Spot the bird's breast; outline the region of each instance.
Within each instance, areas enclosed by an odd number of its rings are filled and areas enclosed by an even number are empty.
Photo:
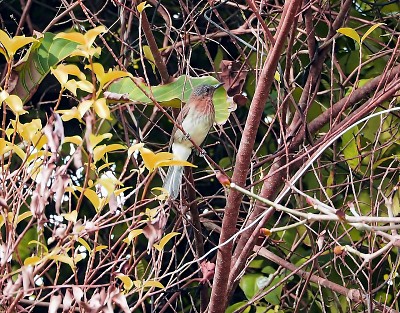
[[[182,127],[185,131],[190,137],[198,146],[202,144],[214,122],[215,116],[215,112],[209,112],[208,114],[204,114],[204,112],[199,112],[196,110],[190,110],[182,123]],[[181,142],[186,144],[191,147],[192,143],[183,135],[182,131],[178,129],[175,135],[175,139]]]

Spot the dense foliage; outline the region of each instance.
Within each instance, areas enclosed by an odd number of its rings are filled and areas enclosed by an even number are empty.
[[[399,311],[398,257],[400,218],[399,166],[400,146],[400,54],[399,29],[400,5],[397,1],[374,0],[284,1],[130,1],[0,0],[0,100],[2,111],[0,151],[0,308],[9,312],[41,312],[45,306],[49,312],[181,312],[328,312]],[[196,86],[223,82],[225,87],[214,94],[216,123],[201,147],[195,147],[189,162],[175,160],[169,150],[171,135],[178,113]],[[168,166],[185,165],[185,175],[179,199],[170,199],[161,185]]]

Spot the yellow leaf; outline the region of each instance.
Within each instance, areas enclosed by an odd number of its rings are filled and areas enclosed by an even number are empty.
[[[138,236],[143,233],[143,230],[141,229],[135,229],[131,231],[130,231],[127,238],[126,238],[122,241],[128,244],[130,244],[132,241],[133,240]]]
[[[109,70],[108,72],[104,74],[104,76],[100,82],[102,87],[108,83],[120,78],[125,77],[132,77],[132,74],[128,73],[130,72],[120,71],[116,71],[118,70],[113,71]]]
[[[90,134],[89,136],[89,140],[90,144],[93,148],[97,146],[100,142],[106,139],[108,139],[112,138],[112,134],[110,133],[103,133],[105,134],[98,135]]]
[[[145,166],[150,172],[154,171],[154,166],[156,159],[155,153],[154,153],[150,150],[146,148],[141,148],[139,150],[143,159]]]
[[[8,105],[15,115],[20,115],[28,113],[27,111],[23,109],[23,104],[21,98],[16,95],[9,95],[5,100],[6,104]]]
[[[61,214],[66,220],[74,223],[77,221],[77,217],[78,213],[76,210],[73,210],[73,211],[69,213]]]
[[[146,281],[143,285],[143,288],[158,287],[156,288],[164,289],[164,287],[159,281],[149,280],[150,281]]]
[[[97,80],[101,81],[100,80],[103,75],[104,77],[104,73],[105,73],[103,65],[100,63],[95,63],[87,65],[84,67],[90,69],[95,73]]]
[[[0,29],[0,42],[1,44],[4,48],[6,53],[3,53],[8,61],[13,58],[13,57],[18,50],[24,46],[30,43],[39,41],[32,37],[18,36],[16,36],[12,38],[9,37],[7,33]]]
[[[356,42],[360,44],[361,43],[360,38],[360,37],[356,31],[352,28],[340,28],[336,31],[339,33],[341,33],[351,38],[356,41]]]
[[[145,45],[143,47],[143,52],[145,57],[150,63],[154,72],[155,69],[155,60],[153,55],[149,46]]]
[[[65,33],[63,32],[58,34],[53,38],[57,39],[60,38],[75,42],[80,44],[83,45],[85,44],[85,39],[83,34],[77,32]]]
[[[78,110],[80,118],[84,116],[87,111],[91,108],[94,102],[92,99],[88,99],[90,100],[84,100],[78,104]]]
[[[85,48],[83,47],[85,46],[78,46],[76,50],[70,54],[71,57],[78,56],[84,57],[85,58],[94,57],[98,57],[101,53],[101,48],[99,47],[93,48],[95,47]]]
[[[150,190],[154,191],[158,191],[162,192],[158,195],[157,195],[155,199],[160,201],[164,201],[164,200],[168,199],[168,192],[165,188],[159,187],[155,187]]]
[[[92,71],[96,74],[96,78],[100,83],[100,89],[102,89],[104,85],[116,79],[129,76],[133,76],[128,72],[122,71],[114,71],[110,69],[109,69],[107,73],[104,71],[104,67],[99,63],[93,63],[92,67],[89,65],[85,67],[87,68],[91,68],[94,70]]]
[[[155,247],[158,251],[162,251],[164,248],[164,247],[170,240],[172,238],[175,236],[179,235],[181,233],[175,232],[171,232],[162,238],[158,244],[154,244],[154,249]]]
[[[98,245],[100,246],[95,246],[97,247],[93,250],[96,252],[103,250],[109,247],[105,245]]]
[[[139,143],[135,144],[130,147],[129,146],[128,153],[128,157],[132,157],[131,156],[134,152],[139,150],[144,147],[144,143]]]
[[[155,167],[156,165],[156,168],[164,166],[186,166],[193,167],[197,168],[197,166],[187,161],[179,160],[165,160],[157,162],[156,161]]]
[[[144,163],[146,168],[151,172],[152,172],[159,167],[164,166],[186,166],[197,167],[189,162],[180,160],[173,160],[174,156],[172,153],[165,152],[161,152],[156,154],[149,149],[142,147],[137,148],[140,152]],[[130,147],[131,152],[134,150],[132,145],[131,149]],[[128,153],[129,155],[129,150]]]
[[[81,44],[77,48],[70,56],[82,56],[87,58],[91,56],[99,55],[101,51],[100,47],[94,48],[92,45],[99,34],[104,33],[106,30],[104,26],[98,26],[98,27],[91,29],[84,34],[76,32],[66,33],[60,33],[55,36],[55,38],[61,38],[75,42]]]
[[[89,93],[92,93],[95,89],[92,83],[86,80],[81,80],[77,82],[77,88],[78,88]]]
[[[140,3],[137,7],[138,12],[141,13],[142,13],[145,8],[151,7],[152,6],[146,3],[148,2],[144,1]]]
[[[129,277],[129,276],[123,274],[119,274],[115,276],[123,282],[124,286],[124,289],[127,291],[129,291],[133,286],[134,285],[132,280]]]
[[[13,149],[9,146],[11,144],[5,140],[6,139],[0,138],[0,155],[3,155]]]
[[[125,150],[126,148],[126,147],[120,144],[111,144],[109,145],[101,145],[97,147],[93,150],[93,158],[95,163],[101,159],[103,158],[106,153],[113,152],[119,150]]]
[[[77,241],[84,246],[89,253],[92,253],[92,250],[88,243],[82,238],[80,237],[78,237]]]
[[[81,146],[83,142],[82,138],[80,136],[76,135],[77,136],[73,136],[65,137],[64,139],[64,143],[65,143],[69,142],[74,144],[78,146]]]
[[[274,75],[274,79],[278,82],[279,82],[280,84],[281,80],[280,74],[277,70]]]
[[[35,265],[39,263],[40,263],[41,259],[41,258],[37,256],[33,256],[31,257],[27,257],[24,261],[24,265],[27,266],[31,265]]]
[[[41,150],[39,151],[38,151],[29,155],[26,161],[29,163],[33,161],[38,161],[40,165],[41,166],[43,162],[43,158],[44,158],[50,155],[49,151]]]
[[[13,151],[19,156],[21,160],[25,160],[26,158],[26,153],[17,145],[12,145]]]
[[[374,25],[369,28],[366,33],[362,36],[361,41],[362,42],[367,38],[369,34],[371,34],[374,30],[382,25],[384,25],[384,23],[378,23]]]
[[[77,107],[72,107],[71,109],[67,110],[60,110],[54,111],[57,113],[62,115],[62,117],[61,117],[63,121],[68,121],[75,118],[79,120],[81,122],[83,122],[81,118],[81,114]]]
[[[105,98],[102,98],[95,100],[93,104],[93,107],[96,113],[99,117],[104,119],[111,120],[110,111]]]
[[[96,181],[96,185],[100,185],[104,188],[105,188],[107,192],[107,196],[113,194],[117,184],[123,184],[114,178],[100,178],[100,179]]]
[[[77,87],[77,83],[75,79],[70,79],[72,80],[67,81],[63,87],[68,90],[75,96],[78,94],[76,93]]]
[[[79,68],[76,65],[72,64],[59,64],[55,69],[51,69],[51,73],[55,76],[62,86],[64,87],[68,80],[68,75],[73,75],[77,77],[81,80],[86,80],[86,77],[83,72],[81,72]]]
[[[99,212],[100,210],[101,204],[101,200],[99,196],[98,196],[96,192],[90,189],[85,189],[84,192],[84,194],[92,204],[96,210],[96,212]],[[75,189],[81,192],[83,191],[83,188],[79,186],[75,186]]]
[[[32,212],[31,211],[27,211],[23,213],[18,216],[17,220],[17,224],[23,220],[27,218],[32,216]]]
[[[114,195],[117,196],[121,195],[122,193],[128,190],[134,188],[132,187],[124,187],[126,188],[121,188],[117,190],[115,190]]]
[[[0,103],[4,101],[5,101],[5,98],[6,100],[9,96],[8,92],[4,91],[6,90],[1,90],[0,93]]]
[[[97,168],[97,172],[101,172],[102,170],[106,168],[109,169],[116,164],[113,162],[107,162],[109,163],[104,163],[104,164],[98,167]]]
[[[48,256],[48,258],[53,260],[61,262],[67,264],[71,267],[72,271],[75,271],[76,267],[73,259],[66,254],[61,254],[63,255],[52,255]]]
[[[84,192],[84,194],[89,200],[93,205],[95,208],[97,212],[99,212],[101,204],[101,200],[99,196],[98,196],[96,192],[90,189],[86,189]]]
[[[37,134],[41,137],[46,137],[41,135],[42,126],[41,121],[40,119],[33,119],[32,121],[27,123],[23,124],[18,121],[11,121],[13,127],[21,136],[25,141],[30,142],[37,141],[35,140],[34,140]]]
[[[85,37],[85,41],[86,47],[90,47],[94,42],[98,35],[99,35],[106,32],[106,28],[103,26],[99,26],[89,30],[84,36]]]
[[[144,211],[144,215],[148,216],[150,220],[156,216],[157,216],[158,212],[157,208],[149,209],[151,208],[146,208],[145,213]]]
[[[45,253],[48,253],[48,249],[47,246],[40,242],[36,240],[32,240],[28,242],[28,245],[37,245],[42,247],[45,251]]]

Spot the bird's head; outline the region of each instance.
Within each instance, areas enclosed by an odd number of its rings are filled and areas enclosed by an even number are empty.
[[[218,83],[220,84],[212,85],[202,85],[195,87],[192,93],[192,97],[201,98],[212,97],[216,89],[223,85],[223,83]]]

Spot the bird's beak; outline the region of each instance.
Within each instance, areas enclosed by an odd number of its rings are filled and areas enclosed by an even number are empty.
[[[223,81],[222,83],[219,83],[213,86],[214,90],[215,90],[222,86],[223,85],[224,85]]]

